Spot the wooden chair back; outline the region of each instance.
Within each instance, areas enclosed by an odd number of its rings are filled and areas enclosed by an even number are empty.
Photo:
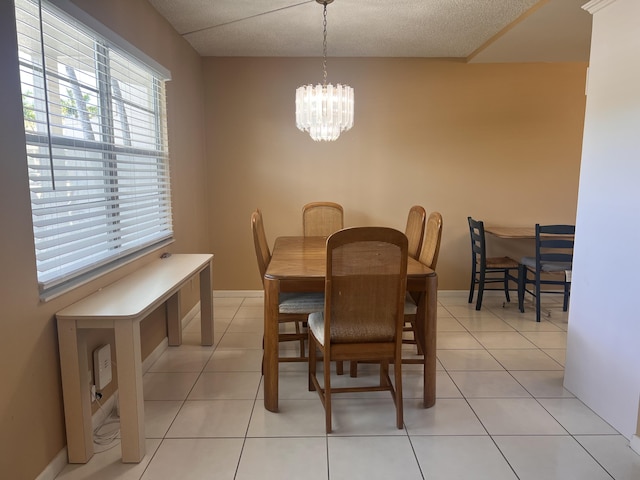
[[[254,246],[259,270],[262,281],[264,285],[264,276],[271,259],[271,254],[264,228],[262,215],[260,210],[256,209],[251,216],[251,223],[254,242]]]
[[[303,236],[323,236],[327,237],[336,232],[344,228],[344,214],[343,207],[337,203],[329,202],[314,202],[304,205],[302,213],[303,219]]]
[[[425,232],[425,237],[419,258],[419,261],[433,270],[436,270],[437,263],[439,255],[442,234],[443,222],[442,215],[438,212],[432,212],[429,216],[427,220]]]
[[[343,230],[329,237],[327,244],[327,265],[325,299],[325,340],[335,343],[400,342],[404,320],[404,300],[406,288],[407,250],[407,239],[400,231],[384,227],[360,227]]]
[[[416,205],[409,210],[405,231],[408,241],[408,255],[414,259],[418,259],[420,254],[425,230],[426,218],[426,211],[422,206]]]

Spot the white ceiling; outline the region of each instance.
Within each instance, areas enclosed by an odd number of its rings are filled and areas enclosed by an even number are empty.
[[[336,0],[327,6],[328,40],[328,56],[359,57],[430,57],[460,58],[473,62],[517,62],[588,61],[591,30],[591,15],[580,8],[588,0]],[[202,56],[322,56],[322,7],[314,0],[149,0],[152,4]]]

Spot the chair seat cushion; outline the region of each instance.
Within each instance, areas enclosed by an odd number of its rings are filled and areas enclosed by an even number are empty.
[[[287,292],[279,294],[279,313],[288,314],[307,314],[324,310],[324,294],[319,292],[309,293]]]
[[[509,257],[505,256],[506,257],[492,257],[486,258],[486,268],[516,268],[520,265],[517,261]],[[535,258],[534,261],[535,264]]]
[[[308,318],[308,329],[312,332],[314,336],[321,345],[324,345],[324,312],[316,312],[310,314]]]
[[[339,324],[331,324],[331,335],[333,343],[374,342],[392,342],[395,334],[395,328],[375,322],[367,322],[365,321],[354,324],[350,324],[353,328],[345,328]],[[308,327],[320,344],[324,346],[324,311],[311,313],[308,318]]]
[[[571,271],[572,267],[571,262],[552,262],[546,261],[541,263],[541,270],[545,272],[560,272]],[[536,257],[524,257],[520,260],[522,264],[535,270],[536,266]]]

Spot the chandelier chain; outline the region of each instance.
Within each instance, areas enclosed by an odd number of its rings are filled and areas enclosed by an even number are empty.
[[[324,6],[323,13],[323,85],[326,86],[327,82],[327,67],[326,69],[327,63],[327,2],[324,2],[323,5]]]

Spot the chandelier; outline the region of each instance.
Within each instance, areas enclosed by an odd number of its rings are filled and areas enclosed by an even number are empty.
[[[323,83],[315,85],[305,85],[296,89],[296,124],[298,129],[308,132],[314,141],[335,141],[343,131],[347,131],[353,126],[354,112],[354,91],[352,87],[339,84],[335,85],[327,84],[327,5],[333,2],[333,0],[315,0],[323,6]]]

